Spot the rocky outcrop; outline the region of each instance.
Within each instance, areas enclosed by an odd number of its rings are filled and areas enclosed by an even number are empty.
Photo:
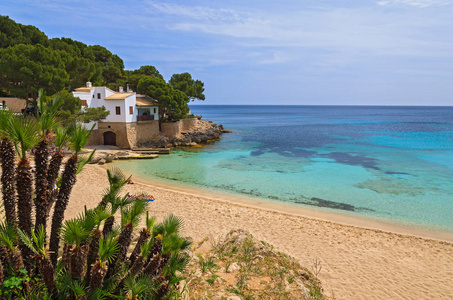
[[[203,121],[199,121],[198,126],[188,131],[184,132],[179,136],[178,136],[169,142],[174,146],[195,146],[193,145],[214,141],[220,139],[221,133],[222,135],[223,126],[210,122]]]

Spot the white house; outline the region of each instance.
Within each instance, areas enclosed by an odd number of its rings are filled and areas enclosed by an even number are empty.
[[[151,139],[159,134],[159,126],[158,121],[159,117],[157,100],[144,95],[137,94],[128,88],[125,93],[122,87],[116,92],[104,86],[100,87],[96,87],[92,86],[91,82],[87,82],[86,87],[77,88],[73,92],[73,97],[79,97],[82,101],[82,106],[87,107],[100,107],[104,106],[110,113],[106,119],[97,122],[89,141],[90,144],[116,145],[123,148],[133,148],[149,139]],[[93,123],[87,125],[90,129]]]

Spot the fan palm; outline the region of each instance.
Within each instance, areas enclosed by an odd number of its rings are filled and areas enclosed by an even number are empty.
[[[90,282],[89,289],[91,293],[94,293],[101,288],[105,276],[107,272],[107,263],[112,261],[116,256],[119,250],[118,240],[110,235],[100,237],[99,246],[99,254],[98,259],[91,269]]]
[[[48,196],[46,201],[44,204],[43,214],[36,217],[36,223],[43,224],[44,228],[47,228],[47,221],[49,217],[50,210],[57,197],[58,191],[55,187],[59,172],[61,163],[64,155],[63,148],[68,141],[69,136],[67,127],[63,128],[63,127],[58,126],[53,129],[55,136],[55,138],[53,142],[57,149],[52,155],[48,166],[47,175],[47,186]],[[40,219],[38,222],[38,217]]]
[[[52,219],[50,242],[51,260],[55,267],[57,262],[60,238],[59,233],[64,216],[64,213],[66,209],[71,191],[76,181],[76,176],[78,169],[78,155],[79,153],[86,143],[94,126],[90,131],[85,130],[81,125],[75,125],[71,132],[69,140],[70,146],[75,153],[70,157],[66,163],[62,178],[61,184],[55,205],[54,212]]]
[[[90,281],[91,271],[91,267],[96,261],[98,255],[99,247],[99,243],[102,233],[100,230],[100,226],[104,220],[111,216],[111,212],[105,208],[101,207],[97,207],[93,212],[93,218],[95,226],[94,230],[92,231],[91,236],[89,247],[89,251],[88,251],[86,264],[87,268],[85,281],[88,285]]]
[[[58,110],[62,103],[61,95],[57,95],[53,99],[46,101],[42,89],[40,89],[38,99],[37,101],[40,114],[37,118],[37,123],[38,123],[42,140],[35,146],[35,161],[36,167],[35,178],[36,200],[35,198],[36,212],[35,229],[39,228],[40,225],[46,226],[46,215],[47,203],[49,198],[49,194],[52,189],[49,189],[48,178],[48,157],[50,153],[50,143],[51,145],[49,134],[52,128],[54,128],[58,123],[56,117]]]
[[[107,218],[104,224],[103,231],[103,235],[107,235],[108,234],[112,231],[114,223],[115,223],[115,214],[118,210],[122,210],[133,202],[133,200],[127,193],[124,197],[119,197],[117,192],[113,189],[108,189],[106,193],[103,198],[106,201],[110,204],[111,216]]]
[[[36,233],[32,231],[31,234],[32,238],[31,238],[20,230],[17,231],[23,243],[30,248],[37,258],[37,264],[39,271],[42,275],[46,286],[49,293],[51,293],[53,299],[57,299],[55,290],[56,286],[55,271],[53,266],[49,258],[48,250],[46,248],[46,236],[45,231],[42,225],[36,230]]]
[[[143,201],[135,201],[131,206],[131,207],[122,211],[122,228],[118,240],[119,246],[120,246],[118,254],[114,260],[109,264],[109,270],[108,268],[107,278],[109,278],[116,272],[116,268],[123,263],[127,253],[127,251],[131,242],[133,230],[136,225],[139,221],[140,217],[147,209],[148,203]]]
[[[27,151],[39,143],[41,139],[38,133],[38,128],[37,123],[32,119],[22,116],[18,117],[10,118],[10,126],[8,126],[9,136],[13,142],[17,153],[19,157],[19,161],[17,167],[16,177],[17,197],[17,209],[20,213],[18,215],[18,227],[25,233],[30,236],[32,227],[32,187],[33,183],[30,165],[27,155]],[[22,254],[24,261],[29,272],[31,271],[30,261],[29,258],[33,252],[27,247],[21,246]]]
[[[150,218],[149,215],[148,210],[146,213],[145,228],[143,228],[140,232],[140,234],[135,247],[129,258],[129,265],[132,266],[140,253],[141,249],[141,248],[149,238],[151,236],[151,232],[154,226],[156,219],[155,217]]]
[[[24,274],[19,271],[25,267],[23,259],[20,250],[15,246],[17,243],[17,239],[16,228],[10,225],[6,224],[2,222],[0,225],[0,247],[2,247],[5,254],[6,254],[7,260],[9,264],[16,273],[17,274]],[[27,292],[30,288],[28,282],[24,281],[23,283]]]
[[[8,137],[10,123],[13,116],[12,112],[3,110],[4,111],[0,111],[0,134],[1,138],[0,143],[0,155],[2,172],[1,176],[2,190],[2,195],[5,213],[6,221],[10,226],[16,226],[17,219],[16,212],[15,189],[15,152],[13,143]]]
[[[89,211],[84,214],[76,218],[65,221],[62,227],[62,237],[67,250],[64,254],[63,261],[68,263],[65,264],[72,277],[79,280],[84,274],[86,269],[86,262],[89,244],[85,244],[89,236],[94,227],[93,211]]]

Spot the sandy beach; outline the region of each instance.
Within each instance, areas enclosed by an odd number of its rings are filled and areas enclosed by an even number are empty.
[[[453,244],[449,235],[432,238],[417,236],[422,234],[402,233],[401,229],[382,226],[383,230],[364,227],[369,224],[363,221],[363,226],[343,224],[345,220],[337,220],[334,215],[323,214],[308,216],[291,209],[263,207],[246,199],[232,199],[213,194],[160,186],[133,177],[135,184],[126,186],[125,192],[146,192],[154,196],[156,200],[150,205],[150,213],[160,220],[171,213],[183,218],[185,223],[184,234],[193,238],[196,243],[206,237],[215,238],[237,228],[246,229],[256,237],[273,245],[278,250],[293,256],[310,269],[314,259],[322,260],[322,270],[320,275],[326,294],[337,299],[453,299]],[[95,165],[87,165],[77,179],[66,214],[66,219],[79,213],[85,204],[89,208],[96,206],[100,200],[102,192],[108,185],[105,168]],[[380,228],[379,222],[371,226]]]

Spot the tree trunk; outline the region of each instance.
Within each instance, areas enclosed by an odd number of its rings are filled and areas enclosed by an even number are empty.
[[[55,268],[57,263],[59,246],[61,225],[64,218],[64,213],[66,209],[69,199],[70,194],[74,185],[76,181],[76,175],[78,158],[76,155],[72,155],[67,162],[63,174],[61,185],[55,206],[52,222],[50,241],[50,246],[51,260]]]
[[[35,171],[35,188],[36,192],[35,207],[36,211],[35,224],[35,231],[38,230],[39,226],[43,225],[44,230],[46,231],[46,215],[45,211],[47,206],[46,203],[48,199],[48,194],[49,192],[48,187],[47,176],[49,148],[49,142],[47,138],[45,138],[36,146],[35,157],[35,162],[36,166]]]
[[[47,190],[48,192],[47,197],[48,197],[45,203],[44,214],[42,221],[45,229],[47,226],[47,221],[49,217],[51,208],[56,199],[56,194],[55,196],[56,191],[54,188],[54,186],[58,177],[59,172],[61,163],[63,158],[63,154],[61,150],[53,154],[48,167],[47,176]]]
[[[144,263],[145,263],[145,259],[141,254],[135,261],[135,262],[131,267],[127,273],[121,279],[118,284],[116,288],[115,293],[119,293],[119,291],[123,288],[124,284],[124,281],[130,276],[134,277],[134,278],[140,273],[143,271]]]
[[[90,281],[91,271],[92,266],[96,261],[98,257],[99,247],[99,242],[102,235],[102,233],[98,228],[94,233],[91,240],[89,247],[89,251],[87,257],[87,263],[86,261],[87,267],[85,283],[88,285]]]
[[[104,237],[110,233],[111,232],[112,232],[113,227],[115,219],[115,217],[114,216],[110,216],[110,217],[106,219],[104,223],[103,232],[102,232]]]
[[[82,245],[84,246],[77,247],[71,251],[71,264],[70,273],[73,278],[78,280],[84,276],[84,272],[86,271],[86,265],[88,249],[89,245]]]
[[[140,254],[141,250],[141,248],[148,239],[150,236],[150,231],[145,228],[144,227],[140,233],[140,234],[134,249],[129,258],[129,265],[132,266],[137,258]]]
[[[65,271],[71,272],[70,267],[71,269],[71,255],[72,247],[70,244],[66,243],[64,243],[63,247],[63,251],[61,259],[63,267],[67,270]]]
[[[2,188],[2,192],[6,221],[8,225],[15,227],[17,223],[16,209],[15,188],[15,152],[13,143],[9,139],[3,138],[0,144],[0,153],[2,172],[1,178]]]
[[[58,299],[56,291],[56,287],[55,270],[50,260],[43,257],[42,257],[38,259],[38,268],[42,276],[43,276],[44,282],[47,288],[48,292],[52,295],[52,299]]]
[[[91,278],[90,282],[89,287],[90,292],[93,293],[97,290],[102,287],[103,281],[107,271],[105,265],[101,265],[99,261],[96,261],[96,262],[93,266],[90,277]]]
[[[106,276],[107,279],[112,277],[115,273],[117,268],[120,267],[126,256],[132,237],[133,227],[132,223],[128,222],[122,230],[118,238],[119,250],[117,256],[113,259],[109,265],[109,267]]]
[[[4,274],[3,275],[4,271],[3,264],[1,260],[0,262],[0,287],[3,284]],[[1,294],[0,297],[1,299]]]
[[[18,199],[18,209],[19,213],[18,218],[19,222],[18,223],[20,229],[30,237],[31,232],[32,222],[31,218],[32,206],[32,176],[30,170],[30,165],[28,159],[20,159],[17,168],[17,175],[16,180]]]
[[[32,187],[33,183],[32,176],[30,169],[30,165],[28,159],[20,159],[18,163],[17,170],[16,182],[17,190],[17,205],[18,205],[17,209],[19,213],[18,216],[18,226],[26,235],[31,236],[32,224]],[[20,247],[22,254],[23,260],[28,271],[31,276],[31,259],[33,252],[25,245],[21,244]]]

